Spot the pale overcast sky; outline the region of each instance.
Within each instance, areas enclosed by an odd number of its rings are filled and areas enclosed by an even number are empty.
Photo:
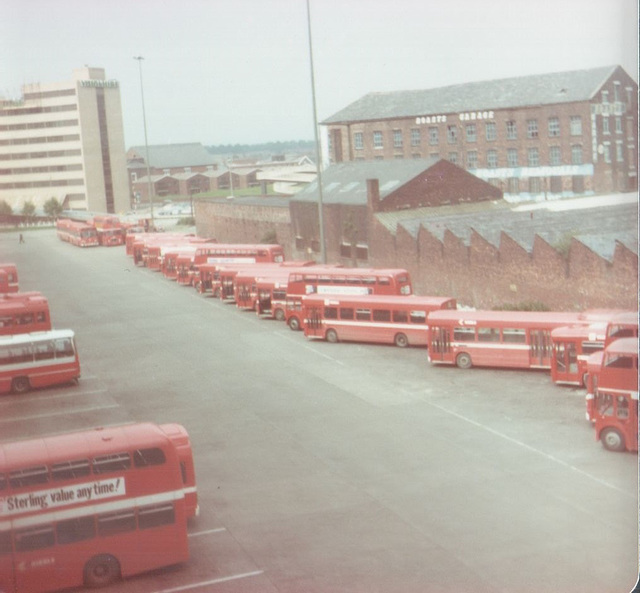
[[[120,82],[126,146],[144,144],[138,63],[132,57],[141,54],[149,144],[200,142],[206,145],[313,139],[313,119],[306,0],[0,0],[0,97],[19,98],[23,83],[69,80],[73,69],[86,65],[105,68],[107,77]],[[473,81],[620,64],[637,81],[638,0],[310,0],[318,120],[322,120],[369,92],[430,88]]]

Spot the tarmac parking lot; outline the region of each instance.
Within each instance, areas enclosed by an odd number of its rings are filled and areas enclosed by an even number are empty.
[[[607,452],[597,443],[585,418],[584,389],[554,387],[546,373],[487,369],[463,370],[430,366],[424,349],[308,341],[279,322],[264,320],[163,278],[161,274],[135,266],[122,247],[78,248],[59,241],[53,228],[24,233],[26,242],[19,245],[17,233],[0,233],[0,260],[17,264],[21,291],[40,290],[49,300],[54,327],[75,329],[82,368],[80,384],[0,397],[0,442],[134,421],[179,422],[189,431],[194,449],[201,514],[189,527],[191,558],[187,564],[141,575],[104,590],[121,593],[204,591],[215,593],[347,593],[514,592],[613,593],[630,591],[638,574],[638,462],[636,454]]]

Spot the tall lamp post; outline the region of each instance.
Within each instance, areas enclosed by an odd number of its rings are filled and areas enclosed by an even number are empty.
[[[314,134],[316,149],[316,160],[318,191],[318,214],[319,226],[321,263],[326,263],[326,253],[324,231],[323,196],[322,189],[322,177],[321,170],[322,166],[321,159],[321,149],[318,135],[317,112],[316,104],[315,83],[313,58],[312,43],[311,25],[309,0],[306,0],[308,32],[309,52],[311,79],[312,94],[314,129]]]
[[[146,118],[144,97],[142,73],[142,64],[143,56],[134,56],[133,59],[137,60],[139,65],[140,87],[141,91],[142,107],[144,131],[146,158],[145,157],[148,186],[148,194],[150,203],[151,219],[151,228],[155,230],[153,190],[150,173],[149,153]]]

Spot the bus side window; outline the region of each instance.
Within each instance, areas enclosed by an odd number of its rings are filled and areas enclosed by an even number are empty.
[[[13,324],[13,318],[10,316],[2,316],[4,317],[0,317],[0,328],[4,328],[9,327]]]
[[[506,343],[526,343],[526,333],[524,329],[506,328],[503,331],[503,341]]]
[[[610,368],[622,368],[629,369],[633,367],[633,362],[631,357],[627,356],[619,356],[607,360],[605,367]]]
[[[61,544],[73,543],[95,537],[95,522],[93,516],[76,518],[59,522],[56,526],[57,543]]]
[[[98,532],[100,536],[105,536],[135,530],[136,524],[135,514],[134,510],[125,510],[113,513],[98,515],[97,521],[98,527]]]
[[[475,341],[475,329],[472,327],[454,327],[454,341],[470,342]]]
[[[5,490],[7,487],[7,480],[6,475],[2,474],[0,474],[0,490]]]
[[[391,319],[391,311],[389,310],[373,310],[373,321],[382,322],[389,322]]]
[[[340,319],[354,319],[354,309],[352,308],[341,308],[340,311]]]
[[[69,480],[78,477],[85,476],[90,474],[90,465],[88,459],[79,459],[81,460],[68,461],[56,463],[51,466],[51,475],[54,480]]]
[[[63,338],[61,339],[55,340],[56,354],[56,358],[67,357],[73,356],[74,352],[72,340],[68,338]]]
[[[12,488],[19,488],[27,486],[47,483],[49,480],[48,470],[46,466],[37,466],[19,470],[15,470],[9,473],[9,483]]]
[[[500,342],[500,330],[496,328],[483,328],[478,328],[478,341],[483,342]]]
[[[4,556],[8,555],[12,553],[11,534],[9,531],[0,531],[0,556]]]
[[[146,449],[139,449],[134,452],[134,465],[137,467],[142,467],[154,465],[160,465],[166,462],[165,454],[163,450],[159,448],[150,448]]]
[[[41,342],[37,342],[34,346],[35,354],[35,360],[42,360],[53,359],[55,354],[55,349],[53,341],[45,341]]]
[[[125,452],[126,453],[116,453],[97,457],[93,459],[93,470],[94,474],[100,474],[110,472],[125,470],[131,468],[131,460],[129,454]]]
[[[30,528],[15,532],[15,545],[17,551],[26,551],[35,550],[51,546],[53,546],[55,542],[54,531],[52,526],[37,526],[39,527]]]
[[[23,325],[32,324],[34,319],[32,313],[28,313],[26,314],[20,315],[18,319],[18,324]]]
[[[337,307],[325,307],[324,312],[324,318],[327,319],[337,319],[338,317],[338,311]]]
[[[426,312],[422,311],[411,311],[410,314],[411,323],[418,324],[426,324]]]
[[[399,310],[401,311],[393,311],[393,321],[397,323],[407,323],[408,321],[408,315],[406,311]]]
[[[138,508],[138,525],[140,529],[146,529],[171,524],[175,522],[175,513],[173,504],[172,503],[147,507]]]
[[[0,347],[0,364],[7,364],[5,365],[15,364],[23,362],[33,362],[33,354],[30,345],[26,344],[21,346],[10,346]]]
[[[369,321],[371,318],[371,310],[369,309],[360,308],[356,310],[356,319],[358,320]]]

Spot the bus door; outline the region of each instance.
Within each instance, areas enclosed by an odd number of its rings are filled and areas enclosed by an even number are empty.
[[[14,572],[12,548],[11,537],[11,532],[7,530],[0,531],[0,591],[12,592],[17,590],[14,581]]]
[[[436,327],[438,326],[429,328],[432,334],[431,347],[429,354],[431,360],[439,360],[441,361],[447,359],[451,352],[450,330],[445,327]]]
[[[578,369],[578,359],[576,346],[575,342],[569,341],[564,342],[556,342],[554,349],[554,358],[553,362],[554,376],[554,381],[559,382],[566,382],[573,383],[580,380]]]
[[[534,329],[529,331],[529,362],[531,367],[550,368],[551,365],[552,343],[549,329]]]
[[[308,330],[307,335],[318,336],[322,336],[322,313],[320,307],[312,306],[307,310],[308,312],[306,319],[304,320],[305,326]]]

